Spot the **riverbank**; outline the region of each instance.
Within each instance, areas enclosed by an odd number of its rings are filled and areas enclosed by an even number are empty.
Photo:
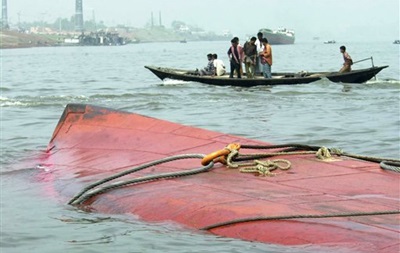
[[[229,38],[210,32],[192,33],[179,33],[172,30],[161,27],[155,27],[150,29],[144,28],[115,28],[110,30],[117,33],[128,43],[143,43],[166,42],[193,41],[207,41],[228,40]],[[43,34],[23,33],[5,30],[0,32],[0,48],[4,49],[15,48],[43,47],[48,46],[62,46],[65,38],[71,38],[75,35],[66,33],[62,34]]]
[[[56,46],[59,42],[58,38],[52,35],[32,34],[21,33],[16,31],[1,31],[0,36],[0,48],[4,49],[9,48],[20,48],[39,47],[52,46]]]

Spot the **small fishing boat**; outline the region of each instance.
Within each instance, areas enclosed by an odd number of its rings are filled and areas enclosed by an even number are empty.
[[[190,229],[208,231],[215,235],[271,244],[316,247],[322,252],[397,252],[400,246],[399,207],[400,194],[399,190],[400,178],[394,166],[377,158],[352,155],[339,150],[303,145],[273,145],[259,141],[179,124],[136,114],[83,104],[69,104],[65,109],[54,131],[45,153],[35,161],[37,170],[36,178],[47,183],[46,196],[56,196],[57,199],[86,210],[108,214],[132,214],[147,222],[174,222]]]
[[[389,66],[376,66],[365,69],[353,70],[349,72],[342,73],[336,72],[326,73],[325,76],[327,78],[331,81],[333,82],[350,83],[364,83],[376,76],[381,70],[388,67]]]
[[[334,40],[330,40],[328,41],[324,41],[324,44],[336,44],[336,41]]]
[[[306,72],[302,71],[297,73],[272,73],[272,78],[267,79],[260,75],[252,79],[244,77],[245,78],[229,78],[229,73],[222,76],[200,76],[197,71],[178,69],[150,66],[144,66],[162,80],[167,79],[172,79],[176,80],[197,82],[205,84],[224,86],[239,86],[244,87],[278,85],[290,85],[311,83],[319,80],[323,78],[328,78],[331,82],[354,83],[363,83],[369,80],[378,74],[380,71],[389,66],[374,67],[356,70],[347,73],[331,72]]]
[[[321,75],[317,74],[312,74],[300,72],[298,73],[273,73],[272,78],[268,79],[261,76],[261,75],[251,79],[249,78],[229,78],[229,73],[222,76],[203,76],[199,75],[197,71],[168,68],[149,66],[144,66],[162,80],[167,79],[172,79],[176,80],[197,82],[207,84],[223,86],[237,86],[246,87],[272,85],[285,85],[302,84],[314,82],[321,79]]]

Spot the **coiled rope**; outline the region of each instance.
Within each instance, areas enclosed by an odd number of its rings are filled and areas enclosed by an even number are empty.
[[[239,154],[239,150],[231,150],[231,153],[227,157],[227,164],[232,168],[236,168],[240,166],[240,165],[233,163],[236,162],[259,159],[272,157],[276,156],[287,155],[300,155],[315,154],[318,159],[325,160],[330,158],[334,155],[340,156],[344,156],[367,161],[378,163],[380,163],[380,167],[385,170],[389,170],[400,173],[400,160],[398,159],[387,158],[370,156],[358,155],[345,152],[343,150],[336,148],[329,148],[318,146],[313,146],[301,144],[282,144],[278,145],[241,145],[240,148],[245,149],[253,149],[257,150],[266,149],[264,150],[273,149],[278,149],[287,148],[277,152],[265,153]],[[242,164],[245,166],[250,164]]]
[[[368,216],[385,215],[396,214],[400,214],[400,210],[390,210],[388,211],[364,212],[349,212],[345,213],[327,214],[319,214],[321,215],[316,214],[312,215],[308,214],[290,215],[278,216],[262,216],[236,219],[228,221],[217,223],[200,228],[200,230],[209,230],[220,227],[232,225],[240,223],[259,221],[283,220],[296,219],[307,219],[330,218],[345,217]]]
[[[177,160],[186,159],[203,159],[205,155],[201,154],[183,154],[169,157],[153,161],[113,175],[93,183],[87,186],[80,192],[71,199],[67,204],[75,205],[84,203],[87,200],[92,197],[110,190],[129,185],[139,183],[157,180],[160,179],[174,178],[192,175],[200,173],[205,172],[212,168],[214,164],[213,162],[203,167],[190,170],[180,171],[175,172],[163,173],[155,175],[146,176],[130,180],[113,183],[109,185],[102,187],[97,188],[93,190],[92,189],[105,183],[113,180],[141,170],[161,164]]]

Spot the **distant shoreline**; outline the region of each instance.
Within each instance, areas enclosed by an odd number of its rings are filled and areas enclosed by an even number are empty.
[[[0,34],[0,48],[3,49],[31,48],[36,47],[49,47],[72,46],[83,46],[81,45],[68,45],[64,43],[64,39],[69,37],[68,35],[52,34],[43,34],[23,33],[16,31],[3,30]],[[212,35],[204,36],[199,36],[191,35],[185,36],[182,34],[177,34],[170,30],[166,29],[134,29],[133,31],[127,32],[123,31],[119,32],[119,36],[126,38],[128,42],[127,44],[146,43],[179,42],[183,40],[188,42],[195,41],[228,41],[230,38]]]

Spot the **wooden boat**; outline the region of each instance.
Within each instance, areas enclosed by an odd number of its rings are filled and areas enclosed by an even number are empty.
[[[274,244],[316,246],[323,252],[397,252],[400,246],[399,201],[399,190],[400,178],[398,173],[380,168],[379,164],[337,155],[327,160],[320,160],[313,154],[289,154],[278,156],[291,162],[291,169],[278,171],[274,177],[257,176],[253,173],[243,173],[218,163],[213,166],[212,159],[220,155],[229,160],[230,152],[237,150],[238,145],[229,146],[229,150],[223,148],[230,143],[240,143],[244,149],[246,145],[268,145],[263,142],[183,125],[136,114],[87,105],[70,104],[65,109],[43,156],[38,159],[38,179],[52,183],[46,193],[89,210],[109,214],[133,214],[145,221],[155,222],[166,221],[176,222],[190,229],[204,229],[216,235]],[[203,164],[208,168],[202,168],[199,159],[189,159],[166,163],[157,162],[152,168],[148,163],[171,156],[194,153],[211,154]],[[123,176],[127,170],[134,173],[114,180],[91,189],[87,186],[117,173]],[[83,201],[70,200],[85,187],[87,191]],[[268,152],[284,151],[282,148],[275,147]],[[250,148],[240,153],[248,154],[253,153]],[[154,174],[164,175],[161,179]],[[195,155],[191,158],[204,157]],[[174,172],[184,173],[179,176]]]
[[[335,72],[328,73],[325,75],[329,80],[333,82],[350,83],[364,83],[376,76],[381,70],[388,67],[388,66],[377,66],[369,68],[357,70],[353,70],[350,72],[343,73]]]
[[[223,86],[236,86],[247,87],[267,85],[286,85],[301,84],[310,83],[321,79],[321,75],[317,74],[314,75],[306,73],[281,73],[279,74],[273,73],[271,79],[267,79],[260,76],[253,79],[241,78],[242,79],[234,78],[229,78],[229,74],[221,76],[201,76],[197,74],[197,72],[190,70],[175,69],[158,67],[150,66],[144,66],[162,80],[167,78],[172,79],[186,81],[190,81],[202,83],[207,84]]]
[[[287,73],[272,73],[272,78],[268,79],[261,76],[258,76],[253,79],[241,78],[242,79],[234,78],[229,78],[229,74],[222,76],[200,76],[196,71],[190,70],[177,69],[149,66],[144,66],[162,80],[167,79],[171,79],[196,82],[207,84],[223,86],[236,86],[247,87],[267,85],[286,85],[305,84],[317,81],[323,78],[328,78],[331,82],[354,83],[363,83],[369,80],[382,70],[389,66],[374,67],[352,71],[347,73],[331,72],[309,72]]]

